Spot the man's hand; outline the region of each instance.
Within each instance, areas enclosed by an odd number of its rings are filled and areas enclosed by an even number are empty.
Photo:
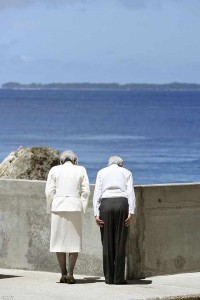
[[[100,219],[100,218],[96,216],[95,219],[96,217],[96,222],[99,227],[103,227],[104,223],[104,221]]]
[[[129,213],[127,219],[125,221],[125,226],[127,227],[131,224],[133,216],[133,215]]]

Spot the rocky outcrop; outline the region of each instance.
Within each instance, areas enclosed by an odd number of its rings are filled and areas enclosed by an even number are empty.
[[[23,148],[22,146],[16,151],[11,153],[0,165],[0,178],[24,179],[39,180],[46,180],[49,170],[54,166],[59,164],[59,155],[60,155],[59,151],[46,147],[39,147]]]

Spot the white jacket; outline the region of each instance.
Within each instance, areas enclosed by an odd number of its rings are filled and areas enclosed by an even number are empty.
[[[89,181],[85,167],[74,165],[69,161],[62,165],[55,166],[51,169],[48,175],[45,192],[47,201],[47,213],[53,212],[64,211],[82,211],[85,213],[88,203],[90,192]]]

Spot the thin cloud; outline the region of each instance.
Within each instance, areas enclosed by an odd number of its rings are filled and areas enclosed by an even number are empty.
[[[28,63],[26,62],[30,62],[34,60],[32,56],[28,55],[21,55],[20,58],[23,62]]]
[[[153,8],[157,9],[161,8],[167,3],[175,4],[178,3],[180,4],[184,2],[184,0],[115,0],[118,2],[128,9],[136,9],[134,10],[140,9]],[[193,2],[191,1],[195,2],[198,0],[191,0],[189,1]]]
[[[118,0],[118,2],[119,2],[123,5],[128,8],[135,9],[141,9],[146,8],[146,5],[145,0]]]
[[[21,8],[32,5],[41,4],[39,3],[43,4],[56,6],[67,5],[73,5],[83,3],[87,3],[90,1],[88,0],[0,0],[0,10],[6,9],[9,8]]]
[[[0,10],[11,8],[21,8],[29,6],[33,6],[39,4],[43,4],[52,6],[57,7],[65,5],[71,5],[82,4],[84,5],[89,3],[91,4],[98,3],[99,0],[0,0]],[[168,2],[175,3],[181,3],[188,0],[111,0],[116,3],[118,2],[119,3],[128,9],[143,9],[151,7],[152,8],[159,8],[161,7]],[[199,0],[190,0],[192,2],[198,3]],[[109,2],[106,0],[101,0],[102,2],[107,3]]]

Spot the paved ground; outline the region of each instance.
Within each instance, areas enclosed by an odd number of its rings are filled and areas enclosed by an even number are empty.
[[[58,273],[54,273],[6,269],[0,269],[0,300],[4,299],[11,300],[52,300],[56,299],[61,300],[86,300],[105,300],[118,299],[123,300],[162,299],[191,299],[200,300],[200,273],[191,273],[175,275],[154,277],[136,281],[129,281],[128,285],[118,286],[105,284],[103,278],[97,277],[80,276],[80,275],[75,276],[77,279],[77,284],[73,285],[63,284],[58,283],[60,276]]]

